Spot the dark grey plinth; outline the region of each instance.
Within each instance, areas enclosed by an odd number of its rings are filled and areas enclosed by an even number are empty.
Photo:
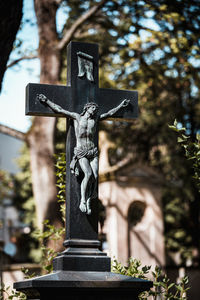
[[[110,259],[109,257],[97,256],[81,256],[83,255],[77,256],[67,256],[63,255],[58,257],[53,261],[53,267],[54,271],[58,271],[62,270],[69,271],[73,270],[74,271],[86,271],[84,270],[91,271],[103,272],[111,270],[110,269]]]
[[[100,244],[99,240],[82,240],[65,240],[64,244],[66,248],[66,250],[59,254],[53,261],[53,271],[89,271],[106,272],[110,272],[110,268],[111,262],[110,257],[107,256],[107,254],[99,250]]]
[[[122,299],[131,300],[138,299],[138,295],[143,291],[148,290],[152,287],[152,282],[150,281],[134,278],[109,272],[86,272],[64,271],[58,271],[48,275],[42,276],[20,282],[14,283],[14,288],[25,293],[28,299],[52,300],[58,299],[60,300],[69,298],[75,300],[83,299],[92,300]]]

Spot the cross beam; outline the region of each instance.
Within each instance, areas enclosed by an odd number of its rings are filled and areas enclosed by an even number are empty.
[[[44,94],[56,104],[60,106],[66,110],[72,111],[72,110],[80,114],[84,105],[87,102],[83,99],[82,105],[79,105],[77,108],[72,105],[72,98],[71,93],[72,87],[68,86],[60,85],[36,84],[29,83],[26,88],[26,115],[39,116],[66,117],[63,113],[59,113],[54,111],[37,100],[37,94]],[[130,122],[134,119],[138,117],[138,94],[136,91],[122,90],[109,89],[99,88],[97,98],[91,100],[99,105],[99,112],[102,113],[109,110],[114,106],[119,105],[122,99],[130,99],[130,105],[124,110],[119,111],[112,117],[109,119],[122,119],[124,121]]]

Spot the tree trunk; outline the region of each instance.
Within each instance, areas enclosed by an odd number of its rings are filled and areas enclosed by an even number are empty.
[[[36,203],[37,219],[38,227],[43,228],[42,222],[46,219],[50,219],[54,225],[58,224],[58,217],[59,213],[57,201],[56,202],[57,192],[55,183],[54,164],[53,156],[54,152],[54,140],[55,118],[45,117],[35,117],[30,131],[28,135],[28,143],[30,148],[31,164],[33,187],[33,192]],[[37,20],[40,41],[38,55],[39,56],[41,69],[40,82],[50,84],[58,84],[60,73],[61,51],[57,51],[56,47],[58,40],[56,29],[55,19],[57,8],[58,8],[54,1],[50,0],[35,0],[35,9]]]

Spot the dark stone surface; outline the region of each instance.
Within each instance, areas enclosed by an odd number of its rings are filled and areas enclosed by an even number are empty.
[[[38,84],[31,83],[27,85],[26,90],[26,107],[25,111],[26,115],[48,116],[55,116],[53,117],[64,116],[61,114],[59,114],[52,111],[48,106],[43,104],[39,101],[36,98],[38,93],[39,94],[43,94],[45,95],[55,103],[68,110],[70,110],[70,103],[71,95],[70,97],[71,89],[72,88],[65,86],[58,85]]]
[[[67,271],[90,271],[105,272],[105,271],[109,272],[111,263],[110,258],[105,255],[105,256],[101,255],[97,256],[92,255],[88,256],[82,254],[84,253],[80,252],[80,255],[68,255],[68,256],[64,254],[55,258],[53,262],[53,267],[54,271],[62,270]]]
[[[98,45],[96,44],[86,43],[72,42],[68,45],[67,50],[67,85],[71,87],[71,110],[80,113],[83,109],[84,104],[88,102],[96,102],[97,97],[98,85],[98,58],[99,60],[98,51]],[[93,70],[94,82],[92,82],[83,77],[82,78],[78,77],[78,73],[77,52],[82,52],[88,54],[93,57]]]
[[[122,109],[115,114],[112,119],[114,120],[127,121],[134,121],[132,120],[138,117],[138,95],[137,91],[119,90],[110,89],[106,89],[100,88],[99,90],[99,94],[97,99],[97,103],[99,106],[99,113],[101,114],[119,105],[123,99],[128,99],[130,100],[130,104],[125,108],[127,109]]]
[[[58,299],[62,300],[68,297],[72,299],[126,299],[138,299],[138,294],[145,290],[149,290],[152,286],[152,282],[145,280],[135,278],[109,272],[79,272],[59,271],[51,274],[15,283],[13,287],[20,291],[25,292],[29,299]]]

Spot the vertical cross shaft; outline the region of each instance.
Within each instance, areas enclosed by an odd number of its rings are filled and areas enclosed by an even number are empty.
[[[76,139],[74,131],[74,125],[73,120],[68,120],[68,129],[66,147],[66,214],[66,240],[64,244],[65,246],[75,244],[78,246],[85,244],[85,246],[98,245],[98,209],[94,202],[92,206],[92,215],[89,216],[81,212],[79,208],[81,191],[80,188],[80,179],[78,181],[77,178],[71,174],[70,167],[76,144]],[[67,85],[71,87],[71,100],[72,106],[71,111],[82,111],[83,109],[84,103],[91,102],[95,102],[97,98],[98,86],[98,47],[96,44],[78,43],[69,43],[67,51]],[[78,55],[79,52],[89,55],[91,58],[93,66],[93,81],[87,80],[86,74],[82,77],[76,76],[79,74]],[[97,147],[97,134],[96,132],[95,142]]]

